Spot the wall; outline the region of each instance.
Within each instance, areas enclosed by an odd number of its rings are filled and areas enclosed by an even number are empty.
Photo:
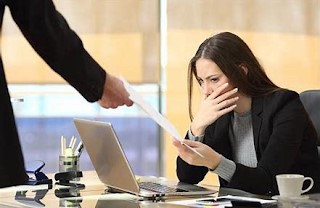
[[[159,82],[160,67],[159,56],[159,19],[158,0],[123,0],[119,1],[109,0],[79,0],[75,1],[65,0],[53,0],[58,11],[64,15],[72,29],[75,30],[82,39],[85,47],[104,69],[116,75],[122,75],[132,82],[150,82],[154,83]],[[9,83],[65,83],[62,79],[50,69],[47,65],[33,50],[24,38],[18,28],[14,23],[10,15],[8,8],[6,8],[3,26],[1,45],[2,54],[6,71],[6,75]]]

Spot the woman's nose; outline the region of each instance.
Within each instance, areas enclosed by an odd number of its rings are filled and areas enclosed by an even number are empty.
[[[209,96],[213,91],[212,87],[209,85],[204,83],[203,86],[203,93],[207,96]]]

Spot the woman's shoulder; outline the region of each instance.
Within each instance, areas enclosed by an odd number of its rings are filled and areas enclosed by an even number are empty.
[[[272,101],[270,100],[277,101],[281,101],[283,102],[288,101],[299,98],[299,94],[295,91],[287,89],[286,89],[281,88],[266,96],[266,99]]]
[[[253,99],[253,105],[257,110],[261,109],[262,111],[262,108],[270,112],[278,111],[278,110],[283,108],[283,107],[288,105],[292,106],[296,106],[294,108],[302,106],[298,93],[292,90],[284,89],[281,88],[267,95],[259,97]]]

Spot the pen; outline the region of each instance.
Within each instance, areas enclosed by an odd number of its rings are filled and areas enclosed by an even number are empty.
[[[66,144],[66,140],[62,135],[61,138],[61,155],[64,156],[65,154]]]
[[[69,149],[70,147],[73,151],[74,147],[74,146],[76,142],[76,137],[72,136],[71,140],[69,144]]]
[[[75,151],[75,153],[79,158],[84,148],[84,146],[82,142],[80,140],[80,142],[77,147]]]

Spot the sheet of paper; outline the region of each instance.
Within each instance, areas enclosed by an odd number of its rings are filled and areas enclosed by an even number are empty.
[[[261,204],[270,203],[275,203],[278,201],[271,199],[265,199],[249,197],[241,196],[225,195],[227,196],[216,197],[219,199],[224,199],[245,201],[256,202],[260,202]]]
[[[257,202],[261,204],[261,205],[266,204],[267,204],[273,207],[278,202],[275,200],[270,200],[257,198],[240,196],[226,195],[228,196],[213,197],[209,197],[193,199],[181,200],[169,202],[166,203],[174,204],[190,206],[195,207],[232,207],[232,201],[241,201],[246,202],[250,205],[250,202]],[[252,207],[248,205],[249,206],[242,206],[245,207]]]
[[[163,115],[153,108],[150,104],[146,102],[140,94],[134,90],[130,84],[122,77],[120,77],[123,83],[125,88],[128,92],[130,96],[129,97],[132,101],[140,107],[144,112],[164,129],[172,136],[177,139],[183,142],[183,139],[175,128]],[[203,157],[199,152],[184,143],[183,144],[196,153],[200,156]]]

